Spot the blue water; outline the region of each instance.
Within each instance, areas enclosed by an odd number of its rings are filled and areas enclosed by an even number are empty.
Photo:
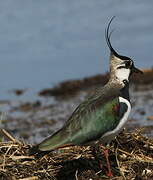
[[[148,68],[153,65],[153,1],[135,0],[121,1],[123,0],[109,0],[105,1],[99,0],[79,0],[75,1],[69,0],[37,0],[33,1],[29,0],[24,1],[18,0],[7,0],[3,1],[0,1],[0,99],[10,98],[10,94],[8,91],[15,88],[29,88],[35,92],[43,88],[53,86],[64,80],[80,78],[108,71],[108,58],[109,52],[104,37],[104,30],[112,16],[116,14],[116,18],[112,24],[112,26],[115,30],[112,36],[112,40],[113,46],[117,49],[119,53],[132,57],[134,59],[137,66],[143,68]]]

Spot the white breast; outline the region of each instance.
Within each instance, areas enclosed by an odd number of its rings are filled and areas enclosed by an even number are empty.
[[[106,132],[102,137],[100,141],[103,143],[108,143],[115,138],[116,135],[121,131],[128,119],[128,117],[130,113],[131,109],[131,105],[129,101],[122,97],[119,97],[119,102],[127,103],[125,104],[128,106],[127,110],[120,121],[116,128],[114,130]]]

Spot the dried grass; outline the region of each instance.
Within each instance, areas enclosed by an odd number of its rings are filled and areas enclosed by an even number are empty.
[[[2,142],[0,144],[0,179],[5,180],[14,180],[18,179],[23,180],[35,180],[39,179],[41,180],[45,179],[58,180],[81,180],[90,179],[92,180],[109,179],[106,175],[107,168],[106,167],[106,161],[101,152],[97,151],[96,155],[92,152],[92,147],[88,146],[81,147],[77,146],[66,148],[61,149],[55,152],[52,152],[40,159],[38,159],[33,156],[29,156],[28,153],[30,146],[14,139],[9,133],[2,131],[4,136],[12,141]],[[136,130],[135,132],[131,133],[124,131],[114,140],[109,148],[110,155],[109,157],[114,177],[110,179],[114,179],[121,180],[128,179],[130,180],[135,179],[153,179],[153,139],[146,137],[141,134],[141,130]],[[99,159],[102,163],[102,169],[99,168]]]

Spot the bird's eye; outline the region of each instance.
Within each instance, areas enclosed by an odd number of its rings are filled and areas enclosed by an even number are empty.
[[[131,60],[127,60],[125,63],[126,68],[130,68],[132,65],[132,61]]]
[[[128,80],[124,79],[123,82],[125,85],[128,85],[129,81],[128,83]]]

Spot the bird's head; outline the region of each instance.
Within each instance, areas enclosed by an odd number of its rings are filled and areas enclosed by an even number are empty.
[[[119,55],[114,49],[111,44],[110,39],[112,32],[113,31],[109,32],[109,31],[111,23],[115,16],[113,17],[112,17],[105,31],[105,35],[106,41],[111,53],[110,54],[110,77],[112,78],[116,77],[119,81],[123,81],[124,80],[129,81],[129,78],[132,73],[143,73],[142,71],[135,67],[134,63],[132,59],[126,56]]]

